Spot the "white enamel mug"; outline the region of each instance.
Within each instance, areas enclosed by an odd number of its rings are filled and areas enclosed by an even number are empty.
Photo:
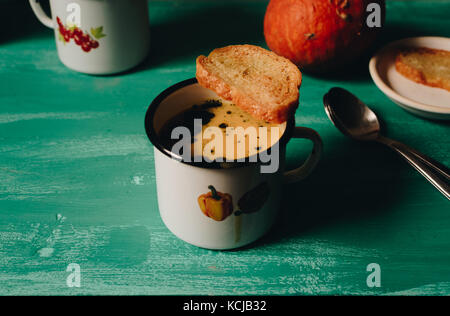
[[[137,65],[144,60],[149,51],[149,25],[147,0],[49,0],[52,17],[48,17],[37,0],[29,0],[31,6],[38,19],[46,26],[54,29],[57,49],[59,57],[63,64],[72,69],[86,74],[103,75],[117,73],[127,70]]]
[[[283,183],[290,183],[302,180],[315,168],[322,152],[322,140],[315,130],[303,127],[295,127],[293,120],[287,122],[285,130],[279,141],[279,158],[280,166],[276,173],[260,173],[260,162],[236,162],[226,163],[190,162],[180,161],[176,155],[163,146],[159,134],[165,123],[179,113],[205,100],[219,98],[214,92],[199,85],[196,79],[192,78],[181,82],[170,87],[157,96],[148,109],[145,120],[146,133],[154,147],[154,154],[158,201],[161,218],[170,231],[179,238],[198,247],[221,250],[237,248],[253,242],[268,232],[274,222],[280,206]],[[286,145],[291,138],[306,138],[312,141],[314,146],[309,157],[301,167],[285,172],[284,168]]]

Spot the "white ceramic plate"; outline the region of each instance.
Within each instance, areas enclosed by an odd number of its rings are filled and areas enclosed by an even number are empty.
[[[450,119],[450,92],[444,89],[436,88],[420,84],[406,78],[396,71],[395,66],[395,62],[396,52],[398,48],[411,47],[425,47],[439,49],[450,50],[450,38],[440,37],[416,37],[401,40],[389,44],[376,53],[370,61],[369,66],[370,73],[373,80],[380,90],[390,98],[394,102],[403,108],[413,113],[427,118],[436,119]]]

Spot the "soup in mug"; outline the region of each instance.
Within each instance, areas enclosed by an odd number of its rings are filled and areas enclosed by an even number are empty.
[[[276,124],[257,119],[252,116],[234,104],[230,102],[220,99],[214,99],[212,100],[206,100],[200,104],[193,105],[192,107],[180,113],[168,121],[161,130],[160,137],[165,148],[172,150],[174,145],[181,140],[173,134],[174,129],[178,127],[183,127],[188,129],[190,133],[190,141],[191,157],[200,156],[209,160],[214,160],[221,158],[228,161],[250,157],[255,155],[268,149],[278,142],[283,134],[286,127],[286,123]],[[202,120],[197,122],[197,126],[195,125],[196,119]]]

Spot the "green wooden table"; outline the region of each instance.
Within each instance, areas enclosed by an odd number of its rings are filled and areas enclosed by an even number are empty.
[[[317,78],[304,75],[300,106],[296,114],[297,124],[314,128],[322,135],[325,148],[322,162],[312,176],[300,184],[285,188],[285,196],[278,223],[269,235],[251,247],[234,251],[211,251],[197,248],[179,240],[166,229],[158,213],[152,148],[145,134],[143,124],[145,112],[153,97],[170,85],[195,75],[195,56],[227,44],[250,43],[265,46],[262,29],[266,1],[225,1],[163,1],[149,2],[152,28],[152,51],[148,61],[133,71],[117,76],[98,77],[79,74],[64,67],[58,60],[52,32],[37,22],[25,1],[3,0],[0,17],[4,25],[0,46],[0,294],[76,295],[89,294],[450,294],[450,203],[415,171],[392,152],[378,145],[356,143],[344,137],[332,126],[324,112],[321,97],[333,85],[348,88],[363,99],[384,119],[386,135],[404,142],[446,164],[450,164],[450,129],[447,123],[420,119],[392,104],[373,84],[368,74],[367,58],[341,77]],[[389,1],[386,27],[376,46],[407,36],[424,35],[450,36],[450,1]],[[299,140],[291,143],[288,149],[288,166],[306,156],[311,144]],[[371,263],[378,263],[381,269],[381,287],[368,288],[366,267]],[[81,269],[81,287],[68,287],[66,267],[71,263],[78,263]]]

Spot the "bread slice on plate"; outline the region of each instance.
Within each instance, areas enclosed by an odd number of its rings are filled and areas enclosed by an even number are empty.
[[[297,67],[287,59],[260,47],[251,45],[233,45],[213,50],[208,57],[201,55],[196,59],[196,76],[199,84],[214,91],[223,98],[232,102],[256,118],[275,123],[285,122],[295,111],[298,106],[299,90],[302,79],[301,73]]]
[[[418,83],[440,88],[450,91],[450,51],[421,47],[416,48],[410,48],[402,50],[397,54],[395,65],[398,72],[404,76]]]

